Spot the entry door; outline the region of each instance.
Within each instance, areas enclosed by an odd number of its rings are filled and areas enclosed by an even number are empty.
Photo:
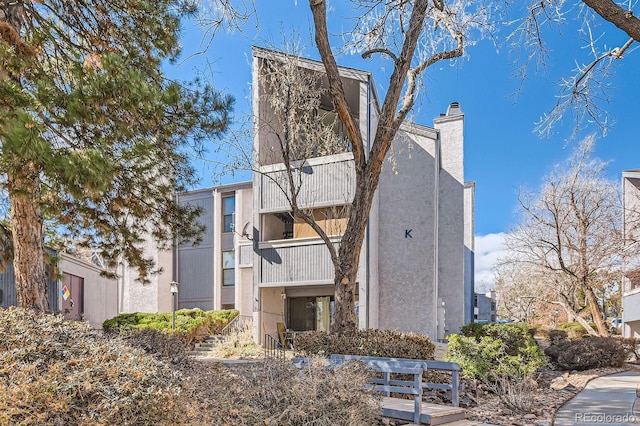
[[[301,297],[299,298],[294,298],[288,299],[289,303],[289,328],[296,331],[304,331],[315,330],[315,297]]]
[[[292,298],[288,299],[289,303],[289,327],[295,331],[304,331],[315,330],[328,332],[331,320],[333,307],[333,297],[329,296],[321,297],[306,297]]]
[[[61,311],[63,312],[65,319],[76,320],[81,320],[84,313],[84,278],[66,273],[64,273],[64,283],[61,290],[62,298]]]

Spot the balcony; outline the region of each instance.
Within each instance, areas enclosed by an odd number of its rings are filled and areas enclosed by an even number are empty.
[[[344,153],[309,159],[300,164],[295,177],[299,177],[300,190],[298,196],[298,201],[301,208],[320,207],[350,204],[355,192],[355,173],[352,153]],[[260,213],[267,213],[289,211],[291,207],[283,190],[288,190],[289,186],[287,175],[283,163],[260,167],[260,173],[257,178],[260,191]]]
[[[259,287],[273,287],[297,285],[312,285],[333,284],[334,270],[328,250],[323,241],[319,237],[287,240],[268,241],[259,243]],[[339,246],[339,237],[333,237],[335,248]]]

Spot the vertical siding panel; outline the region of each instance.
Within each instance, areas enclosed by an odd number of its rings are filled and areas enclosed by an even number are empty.
[[[310,245],[269,248],[261,249],[262,284],[275,283],[302,283],[308,281],[332,281],[334,276],[334,269],[327,248],[322,244]]]
[[[6,266],[6,270],[0,274],[0,290],[2,290],[2,301],[0,305],[4,308],[17,305],[17,300],[15,284],[15,278],[13,265],[10,263]],[[46,281],[50,309],[55,312],[59,311],[58,300],[58,282],[47,276]],[[49,268],[47,268],[47,275],[49,272]]]
[[[180,205],[191,205],[201,208],[201,214],[197,221],[206,228],[201,236],[202,240],[199,245],[195,246],[188,241],[178,247],[178,281],[180,285],[179,299],[178,304],[180,308],[190,308],[197,307],[204,310],[214,310],[213,290],[214,270],[213,260],[214,256],[214,199],[211,191],[205,191],[181,196]]]
[[[302,186],[299,196],[299,201],[302,207],[310,207],[323,205],[343,205],[351,202],[355,189],[355,178],[354,165],[352,160],[335,162],[309,166],[309,173],[302,173]],[[278,211],[290,211],[290,206],[278,183],[285,188],[286,176],[285,171],[275,171],[260,176],[260,185],[261,189],[260,206],[261,212]]]
[[[2,307],[6,308],[10,306],[15,306],[17,302],[15,290],[15,279],[13,270],[13,266],[10,262],[10,264],[6,265],[6,271],[0,274],[0,289],[2,289],[3,293]]]

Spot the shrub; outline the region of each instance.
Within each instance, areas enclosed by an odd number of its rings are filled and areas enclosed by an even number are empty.
[[[562,330],[567,332],[569,339],[576,339],[584,337],[589,336],[585,329],[580,323],[576,322],[569,322],[565,323],[561,323],[558,325],[558,329]],[[595,328],[595,323],[591,325]]]
[[[205,337],[212,334],[217,334],[234,318],[240,313],[236,310],[204,311],[197,309],[185,309],[176,311],[175,316],[175,331],[172,329],[173,313],[125,313],[108,320],[103,323],[103,330],[106,332],[120,332],[121,330],[134,329],[143,330],[141,329],[156,330],[166,332],[173,332],[181,336],[186,343],[191,343],[195,341],[200,341]]]
[[[13,308],[0,311],[0,425],[18,424],[25,425],[156,425],[160,426],[213,424],[246,425],[370,425],[379,423],[381,411],[379,397],[364,386],[372,374],[360,365],[347,365],[331,370],[316,364],[300,371],[283,362],[268,361],[228,368],[218,363],[200,363],[187,358],[171,367],[163,360],[170,359],[179,342],[176,336],[149,329],[132,331],[124,337],[117,335],[106,336],[91,329],[87,323],[64,320],[61,316],[39,315],[23,310]]]
[[[167,333],[152,329],[132,329],[134,330],[124,331],[120,334],[126,342],[133,347],[139,348],[143,350],[147,353],[155,356],[160,359],[169,361],[175,364],[184,361],[188,356],[188,349],[190,348],[180,336]]]
[[[505,352],[509,355],[516,355],[520,352],[522,348],[530,344],[535,345],[535,341],[530,338],[530,333],[528,333],[526,325],[522,324],[509,324],[481,323],[479,324],[473,323],[462,327],[460,335],[473,338],[478,342],[484,337],[489,337],[492,339],[501,341]]]
[[[385,330],[367,329],[365,330],[357,330],[354,336],[340,336],[324,332],[316,331],[295,334],[294,345],[296,350],[304,356],[340,354],[418,359],[433,359],[435,346],[428,336],[414,333],[406,333],[394,330]]]
[[[511,381],[515,381],[523,379],[545,364],[544,355],[535,341],[525,328],[510,324],[482,324],[481,327],[475,326],[463,328],[460,335],[450,335],[448,341],[447,360],[459,363],[465,375],[473,379],[480,380],[487,383],[505,379]]]
[[[192,407],[198,414],[198,424],[233,425],[270,425],[274,426],[313,425],[324,425],[361,426],[379,424],[381,416],[380,399],[366,384],[372,373],[359,363],[348,363],[329,370],[318,360],[301,370],[291,367],[290,363],[273,360],[266,361],[234,366],[228,368],[216,363],[204,363],[192,366],[193,372],[184,372],[191,377],[183,390],[183,399],[192,401]]]
[[[566,340],[567,340],[568,336],[567,332],[563,330],[557,330],[553,329],[555,330],[550,330],[548,333],[548,338],[550,345],[554,345]]]
[[[105,338],[90,328],[88,323],[67,321],[60,315],[39,315],[23,309],[10,308],[0,311],[0,424],[22,424],[26,425],[47,424],[57,425],[104,424],[176,424],[183,416],[182,408],[176,404],[176,397],[180,392],[179,376],[164,363],[147,355],[141,350],[132,348],[118,338]]]
[[[640,339],[636,338],[622,338],[621,343],[625,349],[625,353],[627,354],[628,360],[632,361],[636,361],[640,360]]]
[[[623,365],[627,357],[627,353],[623,344],[619,339],[611,337],[590,337],[585,339],[571,340],[560,342],[545,349],[545,353],[550,359],[551,364],[556,368],[562,370],[583,370],[604,367],[619,367]]]

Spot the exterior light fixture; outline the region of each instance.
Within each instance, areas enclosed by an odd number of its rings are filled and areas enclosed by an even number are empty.
[[[170,292],[172,295],[172,330],[175,330],[176,314],[177,297],[179,292],[179,285],[181,285],[177,282],[173,281],[169,283],[170,287]]]

